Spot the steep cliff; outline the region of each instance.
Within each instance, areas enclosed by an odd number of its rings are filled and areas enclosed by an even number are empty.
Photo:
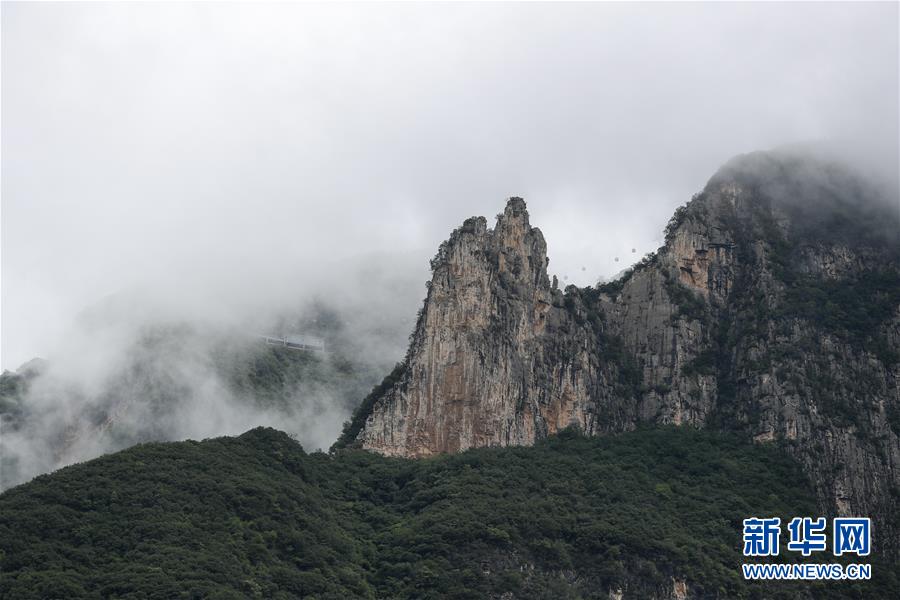
[[[376,401],[358,438],[364,447],[387,455],[419,456],[464,450],[471,447],[527,444],[574,424],[590,433],[623,429],[634,423],[634,387],[622,384],[626,374],[617,362],[603,359],[611,350],[620,351],[620,340],[608,339],[599,314],[588,316],[577,295],[564,296],[548,279],[546,245],[540,231],[530,226],[524,200],[512,197],[491,231],[482,217],[469,219],[442,244],[433,262],[433,274],[424,308],[420,315],[405,362],[399,369],[395,381]]]
[[[804,465],[814,484],[823,512],[873,516],[889,534],[880,538],[884,545],[898,547],[897,498],[900,493],[900,221],[897,208],[880,191],[837,164],[784,153],[757,153],[733,159],[685,206],[678,210],[667,228],[665,245],[615,282],[593,288],[559,290],[548,280],[546,246],[540,231],[530,225],[524,201],[512,197],[491,231],[483,217],[469,219],[444,242],[433,262],[433,277],[404,362],[363,404],[341,441],[391,456],[423,456],[481,446],[526,445],[573,424],[590,434],[628,430],[643,422],[686,424],[740,431],[758,441],[784,444]]]
[[[882,544],[897,549],[897,498],[900,487],[900,395],[898,353],[900,346],[900,266],[898,209],[883,201],[876,191],[839,166],[788,156],[756,154],[738,158],[724,167],[670,223],[664,248],[620,287],[620,292],[601,297],[602,309],[642,367],[644,383],[638,410],[641,420],[692,424],[746,432],[757,441],[782,443],[802,462],[816,487],[821,509],[831,514],[872,515],[883,529]]]

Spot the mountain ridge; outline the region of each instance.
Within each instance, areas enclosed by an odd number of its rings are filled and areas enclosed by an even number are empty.
[[[871,515],[889,532],[881,542],[894,549],[900,544],[897,499],[900,495],[900,420],[900,219],[874,188],[839,164],[786,153],[747,154],[727,162],[686,206],[678,209],[666,229],[666,244],[619,280],[593,288],[567,287],[563,292],[547,276],[546,244],[539,230],[530,225],[524,200],[512,197],[492,230],[482,217],[470,218],[442,244],[432,264],[433,276],[405,359],[362,405],[337,446],[349,444],[391,456],[425,456],[483,446],[527,445],[574,424],[589,434],[629,431],[642,423],[681,424],[740,432],[758,441],[786,443],[815,483],[822,512]]]

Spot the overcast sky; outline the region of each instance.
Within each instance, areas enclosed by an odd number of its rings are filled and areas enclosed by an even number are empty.
[[[283,306],[320,287],[361,295],[359,267],[374,259],[424,285],[428,260],[448,233],[470,215],[496,215],[509,195],[522,195],[548,242],[551,272],[580,285],[614,273],[661,243],[661,230],[675,207],[687,201],[725,160],[738,153],[809,140],[839,140],[888,165],[896,165],[898,125],[898,4],[470,4],[316,5],[3,3],[2,12],[2,368],[14,368],[34,355],[49,355],[75,314],[103,297],[124,289],[141,289],[215,313]]]

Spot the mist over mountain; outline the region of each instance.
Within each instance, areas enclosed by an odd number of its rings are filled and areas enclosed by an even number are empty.
[[[140,594],[163,598],[177,590],[226,595],[352,597],[611,597],[668,600],[754,596],[759,587],[739,577],[738,525],[747,514],[870,515],[875,523],[872,581],[797,588],[763,581],[765,598],[895,597],[900,478],[900,217],[890,187],[871,182],[844,164],[802,152],[781,150],[736,156],[669,220],[662,246],[612,281],[582,288],[548,277],[547,244],[521,198],[511,198],[492,229],[484,217],[469,217],[437,249],[425,298],[401,360],[398,342],[411,319],[389,319],[392,294],[371,293],[359,307],[320,300],[295,313],[252,324],[259,331],[313,345],[323,338],[327,353],[270,345],[244,328],[144,317],[145,304],[131,296],[114,297],[82,315],[84,361],[34,361],[0,378],[4,486],[60,466],[145,441],[210,437],[273,423],[312,447],[323,448],[341,432],[330,452],[309,455],[283,434],[258,428],[235,439],[137,447],[34,479],[0,495],[4,578],[0,589],[23,597]],[[127,520],[140,534],[116,534]],[[148,574],[149,565],[165,565],[164,576]],[[112,559],[111,536],[124,559]],[[85,553],[84,538],[99,549]]]
[[[205,438],[238,433],[259,425],[280,427],[309,448],[329,448],[369,390],[407,354],[407,338],[415,329],[415,307],[426,290],[415,274],[419,269],[409,260],[378,256],[349,271],[347,278],[359,292],[346,295],[348,283],[330,284],[325,280],[308,278],[310,300],[298,299],[298,305],[230,313],[205,312],[202,305],[142,287],[114,294],[82,311],[48,360],[30,362],[16,373],[4,372],[0,389],[3,469],[0,487],[6,488],[53,469],[142,442]],[[875,264],[894,260],[898,246],[896,187],[889,179],[862,175],[841,153],[825,146],[796,146],[739,157],[725,164],[709,182],[707,189],[725,183],[755,190],[764,198],[775,198],[791,227],[790,240],[799,251],[823,243],[863,251],[859,258]],[[321,353],[266,346],[260,335],[293,335],[321,337],[328,351]],[[598,283],[598,290],[620,289],[634,274],[634,267],[621,270],[611,282]],[[878,325],[873,307],[859,306]],[[351,431],[358,431],[365,413],[359,413]],[[886,352],[893,352],[881,337],[874,341]],[[690,207],[678,211],[674,219],[684,219]],[[870,344],[864,331],[853,339]],[[672,386],[670,375],[665,381],[651,386]],[[890,312],[893,300],[889,294],[884,309]]]
[[[798,142],[828,142],[865,167],[896,178],[898,116],[897,7],[890,3],[678,5],[653,7],[607,4],[475,3],[359,5],[304,3],[201,6],[193,4],[10,4],[3,10],[2,263],[0,367],[12,370],[33,357],[52,354],[81,310],[122,289],[149,289],[181,310],[231,319],[303,305],[317,286],[328,286],[333,297],[366,294],[349,273],[377,264],[409,263],[415,282],[425,281],[434,244],[468,215],[494,215],[501,198],[523,196],[553,251],[550,272],[565,284],[589,285],[624,268],[662,243],[661,233],[670,215],[731,155]],[[416,287],[413,303],[425,294]]]
[[[53,469],[143,442],[204,438],[239,433],[256,426],[275,426],[292,434],[308,448],[328,448],[360,399],[403,354],[415,307],[410,301],[423,285],[399,274],[387,275],[375,268],[353,274],[368,291],[358,303],[345,296],[329,296],[327,286],[316,290],[321,296],[293,309],[257,315],[242,322],[185,312],[183,304],[168,304],[145,289],[116,294],[83,311],[51,356],[0,375],[0,488],[6,488]],[[324,343],[324,352],[268,345],[262,336],[277,338],[304,336]]]
[[[890,187],[870,181],[843,163],[794,149],[746,154],[728,161],[688,203],[676,210],[665,231],[665,244],[615,281],[593,287],[561,286],[548,276],[548,246],[521,198],[511,198],[491,229],[483,216],[466,219],[440,247],[432,263],[433,276],[405,358],[365,400],[343,432],[337,447],[359,447],[389,456],[424,457],[478,447],[530,445],[571,426],[592,435],[619,433],[650,423],[683,425],[742,433],[758,442],[782,444],[801,462],[817,491],[820,510],[829,515],[867,514],[881,523],[880,549],[896,552],[900,545],[897,498],[900,487],[900,324],[900,206]]]
[[[598,600],[896,599],[900,593],[900,3],[586,3],[48,3],[4,2],[0,11],[0,593],[0,599],[168,600],[172,598]],[[781,519],[772,552],[742,553],[753,517]],[[779,567],[804,581],[754,579],[747,566]],[[827,549],[819,547],[807,517],[828,519]],[[860,579],[809,580],[853,565]],[[839,556],[838,518],[850,518],[845,551]]]

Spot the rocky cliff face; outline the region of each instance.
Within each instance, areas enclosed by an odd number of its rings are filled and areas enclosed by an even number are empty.
[[[726,165],[690,203],[678,210],[667,228],[665,245],[616,282],[595,288],[558,290],[547,276],[546,244],[539,230],[531,227],[523,200],[512,197],[492,230],[483,218],[468,219],[441,247],[433,263],[433,278],[405,360],[364,405],[344,440],[390,456],[422,456],[479,446],[528,444],[573,424],[590,434],[627,430],[641,423],[671,423],[742,431],[758,441],[784,444],[805,467],[818,492],[823,512],[872,516],[890,534],[879,536],[882,546],[898,548],[897,499],[900,492],[900,226],[897,209],[879,203],[876,192],[842,168],[805,158],[760,153],[741,157]]]
[[[622,429],[634,420],[633,415],[617,414],[628,405],[616,396],[619,365],[602,361],[604,341],[577,313],[565,306],[563,294],[551,284],[547,274],[546,244],[540,231],[530,226],[524,200],[511,198],[493,230],[489,230],[483,217],[469,219],[442,245],[433,263],[433,274],[425,307],[420,315],[400,379],[376,403],[359,438],[363,446],[387,455],[420,456],[481,446],[533,444],[534,440],[574,424],[589,432]]]

